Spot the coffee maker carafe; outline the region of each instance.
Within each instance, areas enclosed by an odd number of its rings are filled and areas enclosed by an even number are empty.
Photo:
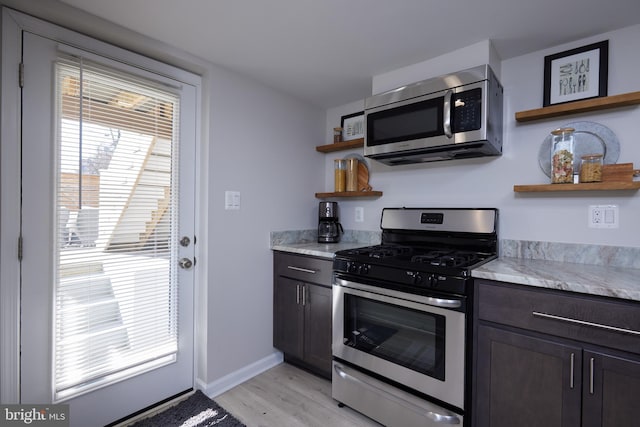
[[[340,241],[340,233],[343,233],[343,228],[339,222],[338,213],[338,206],[337,202],[320,202],[319,207],[318,242],[319,243],[336,243]]]

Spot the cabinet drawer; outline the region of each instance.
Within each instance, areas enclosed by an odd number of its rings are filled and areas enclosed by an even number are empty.
[[[640,354],[640,304],[632,301],[606,299],[567,292],[527,287],[519,285],[477,280],[478,318],[484,320],[580,341]]]
[[[274,252],[274,272],[276,276],[284,276],[294,279],[326,286],[330,287],[332,283],[332,273],[333,261],[314,257],[278,252]]]

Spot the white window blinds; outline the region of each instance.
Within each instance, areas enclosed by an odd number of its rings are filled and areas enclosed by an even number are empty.
[[[56,91],[57,156],[55,208],[57,222],[55,259],[54,348],[54,400],[59,401],[174,361],[177,348],[177,273],[175,268],[177,252],[177,147],[179,99],[165,87],[79,58],[60,58],[55,67]]]

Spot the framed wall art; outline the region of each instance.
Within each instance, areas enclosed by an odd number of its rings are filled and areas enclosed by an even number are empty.
[[[343,116],[342,115],[341,121],[342,133],[342,141],[347,141],[364,137],[364,111]]]
[[[586,99],[607,96],[608,66],[608,40],[596,43],[547,56],[544,59],[544,87],[543,106],[547,106]]]

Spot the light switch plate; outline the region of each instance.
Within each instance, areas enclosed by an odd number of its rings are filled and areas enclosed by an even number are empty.
[[[225,191],[225,210],[239,210],[240,208],[240,192],[236,191]]]
[[[355,222],[363,222],[364,220],[364,211],[363,207],[356,207],[355,210]]]

